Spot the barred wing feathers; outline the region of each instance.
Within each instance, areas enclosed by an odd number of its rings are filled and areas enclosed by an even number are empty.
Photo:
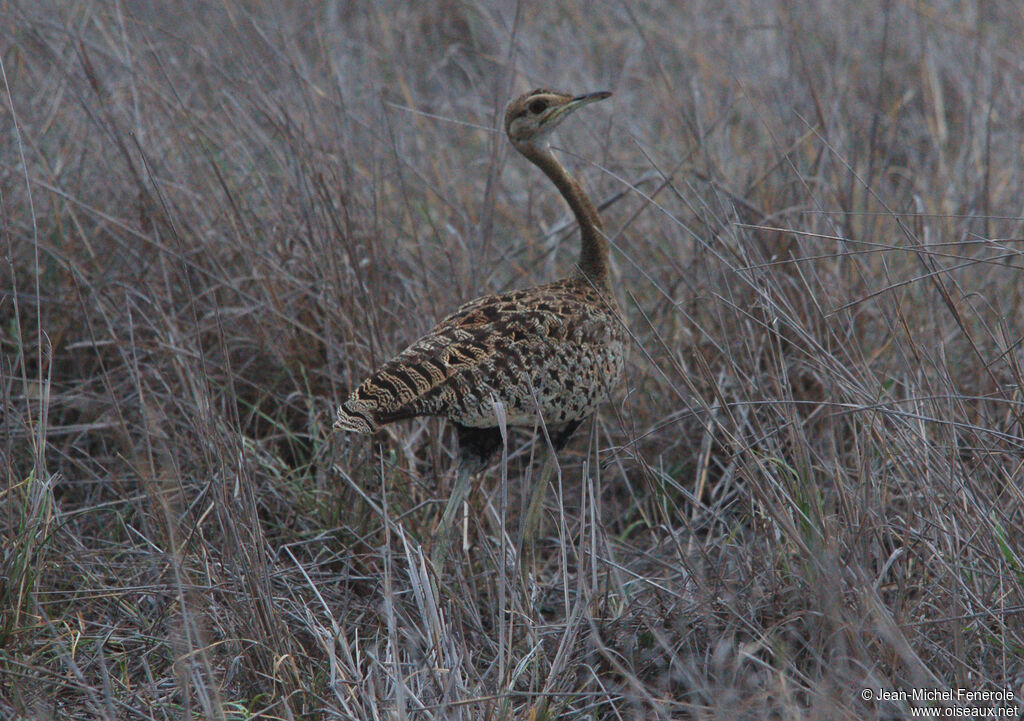
[[[425,415],[444,416],[461,425],[471,427],[495,427],[494,401],[503,402],[509,425],[532,425],[538,407],[549,423],[576,422],[590,414],[621,373],[626,335],[614,311],[584,279],[573,278],[534,288],[480,298],[466,303],[428,333],[388,362],[357,387],[339,409],[334,428],[370,434],[383,424],[406,418]]]

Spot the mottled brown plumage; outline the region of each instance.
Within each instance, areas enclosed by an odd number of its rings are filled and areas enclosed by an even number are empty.
[[[509,426],[534,426],[539,408],[546,423],[554,429],[587,418],[622,371],[622,334],[613,309],[585,278],[568,278],[551,284],[471,301],[443,320],[432,331],[385,364],[355,390],[339,411],[338,428],[367,433],[386,423],[412,417],[431,415],[447,417],[460,427],[460,436],[473,435],[469,429],[491,430],[495,449],[500,439],[494,407],[495,400],[502,401]],[[485,465],[490,454],[476,452],[465,460]]]
[[[418,416],[444,416],[457,425],[460,448],[460,480],[440,524],[446,528],[468,489],[468,475],[484,468],[502,442],[494,403],[503,404],[508,426],[534,426],[539,411],[557,449],[584,419],[588,417],[621,376],[627,337],[619,318],[609,276],[608,247],[597,211],[576,180],[559,164],[547,145],[548,134],[573,110],[609,96],[610,92],[575,96],[537,89],[514,100],[506,110],[505,129],[513,145],[552,180],[573,211],[582,230],[579,264],[568,277],[545,285],[476,299],[465,304],[360,384],[338,410],[335,429],[371,434],[382,424]]]

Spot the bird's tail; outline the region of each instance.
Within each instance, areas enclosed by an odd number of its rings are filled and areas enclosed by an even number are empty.
[[[338,407],[336,419],[333,426],[335,430],[353,432],[363,434],[372,434],[379,426],[371,414],[360,410],[356,407],[357,402],[350,398]]]

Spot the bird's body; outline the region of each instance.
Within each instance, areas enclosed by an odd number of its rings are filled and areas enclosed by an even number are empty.
[[[467,303],[439,323],[434,329],[382,366],[353,392],[340,411],[336,428],[368,434],[385,423],[418,416],[444,416],[459,427],[464,461],[482,467],[501,441],[494,403],[501,402],[507,426],[535,426],[539,413],[553,435],[588,418],[621,374],[625,349],[625,334],[612,304],[581,275],[532,288],[479,298]]]
[[[376,431],[382,424],[418,416],[444,416],[457,426],[460,449],[460,477],[440,524],[446,531],[469,488],[469,475],[484,468],[502,442],[496,405],[500,403],[507,426],[536,426],[539,414],[557,450],[585,418],[589,417],[622,374],[627,335],[618,315],[608,267],[608,248],[597,211],[575,179],[557,162],[546,142],[548,134],[573,110],[611,95],[606,92],[575,96],[537,89],[511,102],[505,114],[505,130],[516,149],[547,174],[573,210],[581,229],[580,260],[575,270],[563,279],[540,286],[470,300],[361,383],[338,409],[335,429],[367,434]]]

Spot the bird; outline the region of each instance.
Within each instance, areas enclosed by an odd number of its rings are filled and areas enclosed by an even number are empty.
[[[503,442],[503,427],[538,427],[538,413],[556,454],[585,419],[589,418],[622,377],[629,336],[618,309],[610,275],[609,246],[598,211],[580,184],[553,155],[549,141],[552,131],[577,110],[613,95],[608,90],[575,95],[542,88],[521,95],[510,102],[504,114],[504,129],[513,147],[547,176],[572,210],[580,230],[579,259],[570,273],[553,282],[471,300],[455,310],[424,335],[364,379],[337,409],[335,430],[372,435],[384,424],[420,416],[440,416],[455,426],[459,451],[456,482],[436,528],[434,566],[442,564],[455,517],[470,491],[472,477],[486,469]],[[542,500],[547,481],[542,471],[540,494],[533,501]],[[531,502],[531,517],[541,504]]]

